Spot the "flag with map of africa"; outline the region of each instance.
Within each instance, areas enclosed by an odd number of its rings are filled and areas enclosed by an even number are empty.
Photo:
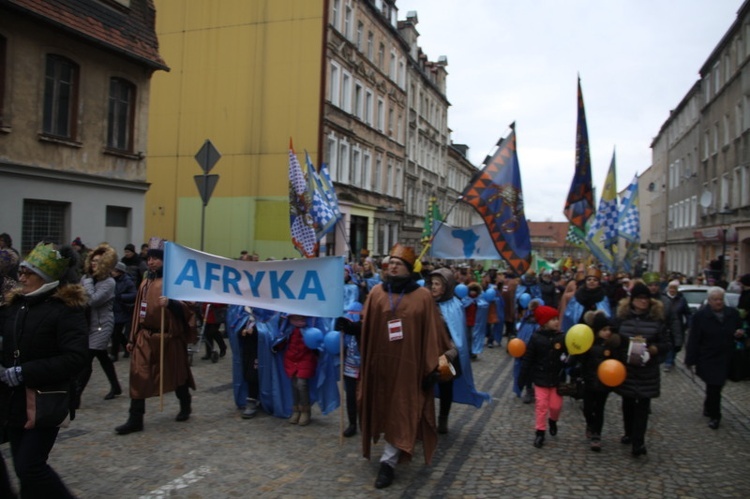
[[[498,253],[515,272],[522,276],[529,267],[531,259],[531,246],[529,229],[525,215],[519,165],[516,148],[515,124],[511,124],[511,132],[506,139],[501,139],[494,154],[486,160],[484,168],[475,175],[463,192],[462,200],[473,207],[481,216],[487,228]]]

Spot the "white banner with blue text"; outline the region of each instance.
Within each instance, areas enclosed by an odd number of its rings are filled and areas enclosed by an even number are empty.
[[[344,281],[344,257],[329,257],[255,262],[230,259],[188,248],[172,242],[165,242],[163,293],[169,298],[187,301],[243,305],[282,312],[317,317],[337,317],[343,315]]]

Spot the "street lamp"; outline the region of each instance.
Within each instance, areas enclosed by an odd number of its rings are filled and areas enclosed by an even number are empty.
[[[730,209],[728,203],[717,213],[723,217],[721,219],[723,236],[722,241],[722,273],[721,277],[723,282],[727,282],[726,278],[727,266],[727,257],[726,253],[727,241],[727,236],[728,228],[725,223],[725,216],[733,214],[734,210]]]

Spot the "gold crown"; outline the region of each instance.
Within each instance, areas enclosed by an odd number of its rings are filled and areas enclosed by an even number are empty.
[[[390,251],[389,256],[401,259],[405,262],[413,269],[415,262],[417,258],[413,248],[408,246],[404,246],[397,242]]]
[[[599,280],[601,280],[602,276],[602,272],[597,268],[593,266],[590,266],[586,271],[585,276],[588,277],[594,277]]]
[[[51,282],[59,280],[68,268],[70,261],[68,258],[64,258],[55,248],[53,244],[49,244],[39,243],[28,255],[21,265],[28,268],[40,276],[47,282]]]

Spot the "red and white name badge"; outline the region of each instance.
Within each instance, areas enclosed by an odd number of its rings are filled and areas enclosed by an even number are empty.
[[[388,321],[389,339],[391,341],[403,340],[402,320],[398,319]]]
[[[144,318],[146,317],[147,307],[147,303],[146,301],[142,301],[140,304],[140,308],[139,313],[140,318]]]

